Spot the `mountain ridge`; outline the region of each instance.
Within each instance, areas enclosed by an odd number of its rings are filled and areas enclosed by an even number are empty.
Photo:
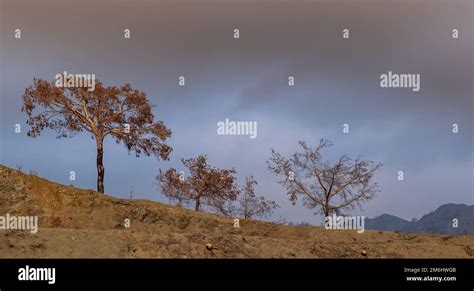
[[[436,209],[424,215],[419,219],[415,221],[409,221],[390,214],[383,214],[374,218],[367,218],[365,222],[366,229],[376,230],[405,232],[428,233],[447,235],[474,235],[474,205],[448,203],[440,206]],[[457,223],[453,220],[457,218]]]

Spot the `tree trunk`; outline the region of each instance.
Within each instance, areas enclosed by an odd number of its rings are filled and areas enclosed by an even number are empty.
[[[324,205],[323,209],[325,217],[328,217],[330,214],[330,210],[329,203],[327,200],[326,203]]]
[[[103,143],[104,142],[100,141],[97,144],[97,170],[98,174],[97,181],[97,191],[101,193],[104,193],[104,176],[105,170],[103,164]]]
[[[330,213],[331,208],[330,210],[329,199],[329,193],[325,193],[324,210],[323,208],[324,212],[326,218],[327,217],[331,214]]]
[[[195,211],[199,211],[200,209],[200,199],[199,198],[196,200]]]

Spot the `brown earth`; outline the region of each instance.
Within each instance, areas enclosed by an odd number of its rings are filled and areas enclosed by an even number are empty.
[[[428,234],[368,231],[361,234],[347,230],[327,230],[321,227],[295,227],[260,221],[240,219],[240,228],[234,228],[233,219],[189,210],[152,201],[119,199],[95,192],[58,184],[33,175],[29,175],[0,165],[0,215],[39,216],[39,232],[33,235],[30,231],[0,230],[0,257],[5,258],[133,258],[137,257],[154,258],[474,258],[474,236],[454,237]],[[124,219],[130,219],[130,228],[124,228]]]

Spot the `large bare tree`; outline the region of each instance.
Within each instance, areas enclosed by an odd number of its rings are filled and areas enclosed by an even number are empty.
[[[104,139],[109,135],[118,143],[123,143],[129,152],[134,151],[137,157],[142,153],[148,156],[153,155],[163,159],[168,159],[171,148],[163,142],[171,135],[171,131],[160,121],[154,121],[154,114],[145,93],[134,89],[128,84],[118,87],[106,87],[100,82],[96,82],[95,90],[90,91],[85,87],[57,87],[54,83],[40,79],[34,79],[33,85],[29,86],[24,92],[22,111],[26,112],[29,118],[26,123],[32,127],[27,134],[32,137],[37,137],[45,127],[55,130],[58,138],[74,136],[78,132],[88,132],[95,139],[97,150],[97,191],[104,193],[104,178],[105,170],[103,164],[103,151]]]
[[[313,148],[302,141],[298,142],[303,152],[297,152],[287,159],[272,149],[271,157],[267,162],[269,170],[279,177],[278,183],[286,188],[290,200],[294,205],[297,201],[298,197],[302,197],[305,206],[311,209],[316,209],[316,213],[320,213],[327,217],[334,213],[339,215],[345,210],[352,209],[373,198],[378,189],[377,183],[373,181],[374,174],[380,168],[382,164],[364,160],[359,157],[352,159],[345,155],[340,156],[334,163],[322,160],[321,151],[333,145],[329,140],[321,139],[319,145]]]
[[[239,189],[236,183],[235,173],[235,169],[220,169],[210,166],[207,162],[207,156],[201,155],[195,158],[185,159],[181,159],[182,164],[187,168],[188,174],[176,170],[175,168],[171,168],[166,171],[160,171],[156,178],[158,186],[163,194],[172,201],[176,201],[179,205],[188,206],[193,204],[195,211],[201,211],[203,208],[223,214],[228,214],[228,208],[229,202],[235,201],[239,193]]]

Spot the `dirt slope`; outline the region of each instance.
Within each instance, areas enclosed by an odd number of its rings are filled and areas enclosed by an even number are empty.
[[[0,257],[33,257],[37,258],[54,257],[112,257],[201,258],[293,258],[297,257],[310,258],[394,258],[411,257],[440,258],[474,258],[474,237],[454,237],[424,234],[407,234],[391,232],[366,231],[362,234],[345,230],[329,230],[319,227],[293,227],[252,220],[240,220],[240,228],[233,228],[233,219],[204,213],[198,213],[185,209],[150,201],[118,199],[89,190],[84,190],[62,185],[31,175],[27,175],[0,165],[0,217],[9,213],[13,215],[39,216],[39,232],[33,235],[28,231],[0,230]],[[124,228],[124,221],[128,218],[131,222],[130,228]],[[206,247],[207,243],[212,245],[211,251]],[[362,255],[363,249],[368,255]]]

